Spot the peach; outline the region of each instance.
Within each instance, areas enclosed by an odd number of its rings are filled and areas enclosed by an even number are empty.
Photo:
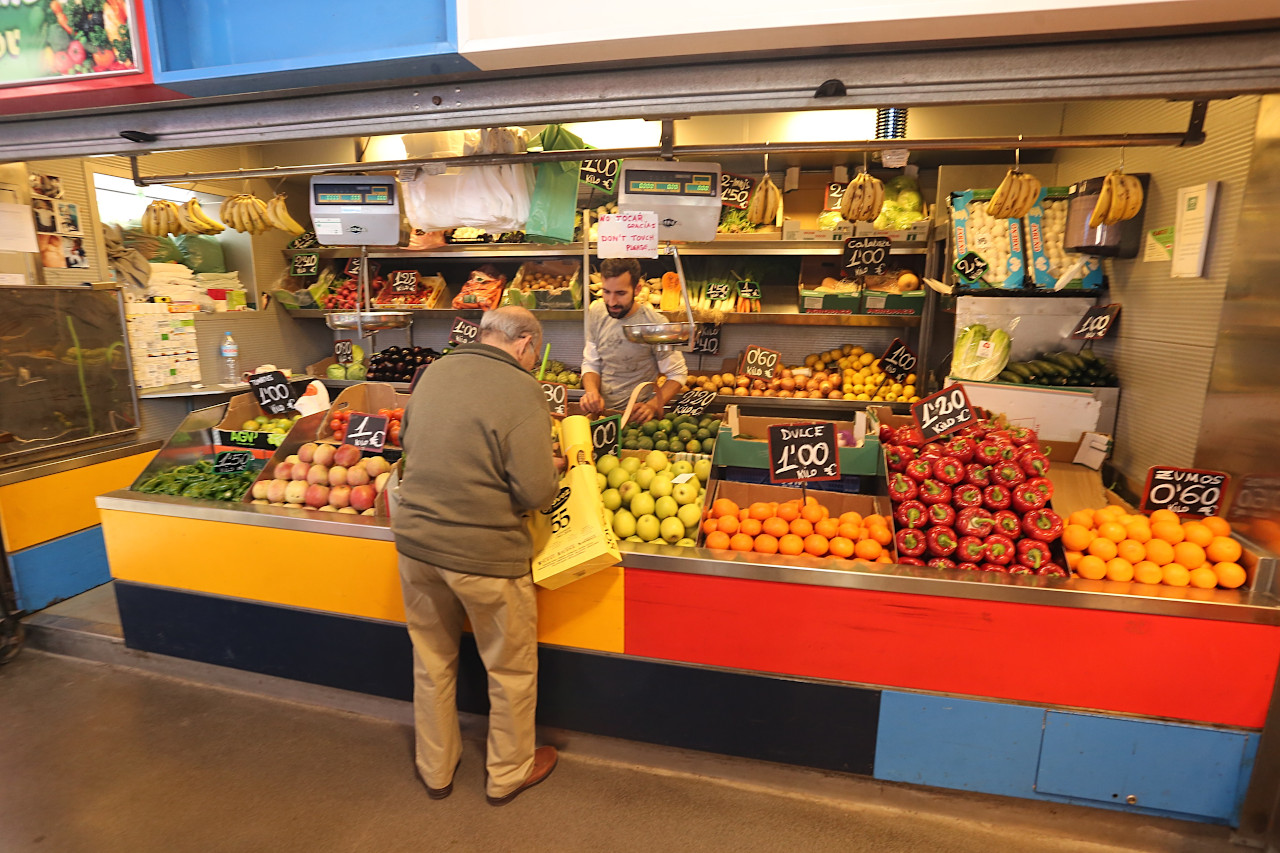
[[[329,484],[332,487],[341,486],[347,484],[348,469],[339,465],[335,465],[329,468],[328,474]]]
[[[297,462],[292,465],[290,472],[290,479],[297,481],[306,481],[311,466],[309,463]]]
[[[269,505],[270,502],[264,499],[255,499],[251,501],[251,504],[260,505]]]
[[[376,499],[377,494],[373,486],[367,485],[360,485],[351,489],[350,498],[350,506],[362,512],[366,511],[372,508]]]
[[[315,483],[307,486],[303,501],[307,506],[317,509],[328,504],[329,496],[329,489],[326,485]]]
[[[294,480],[289,482],[286,488],[284,499],[287,504],[302,504],[306,496],[307,490],[310,486],[304,481],[298,480]]]
[[[252,487],[252,497],[255,502],[266,499],[271,480],[257,480]]]
[[[381,456],[373,456],[365,459],[364,466],[368,474],[371,478],[375,478],[382,473],[389,472],[392,466],[388,460]]]
[[[292,479],[291,473],[295,463],[286,460],[277,464],[274,470],[274,476],[278,479]]]
[[[329,467],[333,465],[336,448],[333,444],[323,443],[316,446],[313,462]]]
[[[344,444],[339,446],[335,452],[333,463],[350,468],[362,458],[362,453],[360,449],[352,445]]]
[[[277,479],[269,481],[268,486],[267,499],[272,503],[284,503],[288,485],[292,482],[291,480]]]
[[[346,485],[335,485],[330,488],[328,500],[331,505],[336,508],[341,508],[349,506],[350,502],[350,497],[352,489]]]
[[[294,454],[286,457],[284,461],[293,464],[301,461],[298,455]]]
[[[378,474],[374,481],[375,491],[380,494],[385,488],[386,484],[390,477],[390,472],[383,472]]]
[[[349,506],[338,508],[337,512],[344,514],[360,514],[357,511]]]
[[[370,508],[361,512],[360,515],[369,516],[375,516],[376,514],[374,509]]]
[[[328,485],[328,477],[329,469],[321,464],[317,463],[310,466],[306,479],[309,484],[315,484]]]
[[[354,465],[347,469],[347,484],[353,487],[366,485],[371,482],[371,478],[365,465]]]
[[[315,457],[315,453],[318,446],[316,443],[309,442],[299,446],[297,455],[300,461],[309,463],[314,461]]]

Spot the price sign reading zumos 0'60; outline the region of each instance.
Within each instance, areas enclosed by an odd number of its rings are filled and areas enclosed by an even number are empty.
[[[839,454],[836,426],[830,422],[816,423],[770,424],[768,438],[771,482],[782,483],[835,480],[840,479]]]
[[[912,413],[926,441],[949,434],[973,422],[976,418],[963,387],[959,385],[952,385],[913,404]]]
[[[1121,304],[1113,303],[1111,304],[1091,307],[1083,316],[1071,334],[1071,339],[1080,340],[1091,340],[1105,338],[1111,331],[1121,308]]]
[[[910,348],[899,338],[895,338],[880,360],[879,364],[882,371],[895,381],[905,384],[907,377],[915,371],[917,363],[917,358]]]
[[[854,237],[846,239],[842,259],[842,266],[848,275],[858,276],[869,275],[882,275],[887,268],[891,242],[888,237]]]
[[[1223,472],[1195,469],[1153,466],[1149,471],[1141,505],[1142,511],[1147,512],[1158,509],[1167,509],[1181,515],[1216,515],[1230,476]]]
[[[620,434],[621,414],[617,414],[596,420],[591,423],[591,436],[594,454],[597,461],[602,455],[617,454]]]
[[[551,412],[557,414],[566,414],[568,386],[562,383],[545,381],[540,383]]]
[[[385,444],[388,421],[386,417],[357,412],[353,412],[348,423],[348,429],[344,442],[364,450],[381,451]]]
[[[742,359],[741,374],[752,378],[772,379],[776,373],[780,357],[780,352],[752,345],[746,348]]]
[[[267,413],[273,415],[281,415],[293,409],[297,399],[285,375],[280,370],[250,375],[248,381],[260,407]]]

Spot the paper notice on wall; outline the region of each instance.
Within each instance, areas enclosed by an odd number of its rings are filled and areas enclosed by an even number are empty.
[[[655,258],[659,257],[658,244],[658,218],[656,212],[642,211],[633,211],[624,213],[601,215],[598,222],[597,257],[602,258],[620,258],[624,257]]]
[[[1213,212],[1220,182],[1212,181],[1203,184],[1179,188],[1177,198],[1177,208],[1171,272],[1171,277],[1202,277],[1204,268]]]
[[[38,249],[32,210],[29,206],[11,203],[0,203],[0,251],[8,251],[36,253]]]
[[[1171,260],[1173,252],[1174,230],[1171,226],[1163,228],[1150,230],[1145,234],[1142,261],[1147,262]]]

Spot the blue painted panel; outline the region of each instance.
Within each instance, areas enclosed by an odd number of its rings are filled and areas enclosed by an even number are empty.
[[[1044,716],[1044,709],[990,702],[884,691],[881,696],[874,776],[880,779],[1022,797],[1033,797]]]
[[[111,580],[105,546],[100,526],[95,526],[8,555],[19,609],[27,611],[35,611],[105,583]]]
[[[1041,793],[1122,805],[1133,795],[1137,807],[1234,821],[1243,796],[1242,779],[1249,736],[1244,732],[1218,730],[1167,723],[1115,719],[1101,716],[1048,711],[1036,788]]]

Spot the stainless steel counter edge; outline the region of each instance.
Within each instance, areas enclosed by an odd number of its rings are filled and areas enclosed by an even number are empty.
[[[17,468],[0,474],[0,486],[5,486],[109,461],[142,453],[155,452],[163,446],[163,441],[156,440],[124,445],[84,453]]]

